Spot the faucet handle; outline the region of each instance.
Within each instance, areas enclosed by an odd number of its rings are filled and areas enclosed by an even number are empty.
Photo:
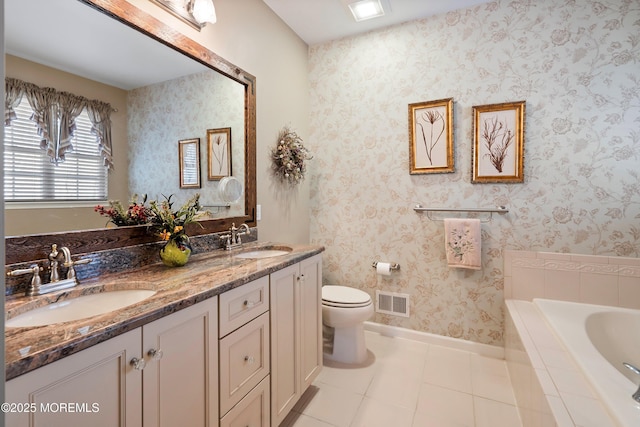
[[[76,272],[74,266],[77,265],[87,264],[93,261],[91,260],[93,259],[84,258],[86,259],[82,259],[74,261],[64,262],[64,266],[68,268],[66,278],[69,279],[75,279],[76,277]]]
[[[62,265],[65,267],[72,267],[76,265],[80,265],[87,264],[92,262],[92,259],[86,258],[82,259],[81,259],[74,261],[66,262]]]
[[[29,268],[23,269],[18,269],[7,272],[7,276],[11,277],[23,275],[33,273],[35,276],[39,276],[39,274],[43,269],[43,268],[36,264],[32,264]]]
[[[18,276],[28,274],[33,274],[30,284],[27,289],[26,295],[30,296],[36,294],[40,287],[42,283],[40,272],[44,269],[36,264],[32,264],[29,268],[25,269],[19,269],[7,272],[7,276],[11,277],[14,276]]]

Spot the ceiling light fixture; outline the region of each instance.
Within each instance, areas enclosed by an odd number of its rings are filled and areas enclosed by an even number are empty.
[[[358,1],[354,1],[347,4],[356,22],[383,16],[385,12],[379,0],[362,0]]]
[[[217,19],[214,5],[213,0],[191,0],[190,5],[190,12],[198,23],[203,24],[207,22],[215,24]]]

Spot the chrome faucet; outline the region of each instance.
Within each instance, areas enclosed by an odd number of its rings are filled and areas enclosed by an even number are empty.
[[[635,373],[635,374],[640,375],[640,371],[638,368],[631,364],[623,361],[623,365],[628,369]],[[639,386],[637,391],[636,392],[632,394],[632,397],[635,401],[640,403],[640,386]]]
[[[27,274],[33,274],[31,282],[27,289],[26,294],[28,296],[40,295],[56,291],[70,288],[76,286],[78,283],[74,266],[89,263],[93,260],[87,258],[75,261],[71,260],[71,252],[67,247],[63,247],[58,251],[57,245],[53,244],[50,252],[48,256],[50,272],[50,283],[43,285],[40,273],[44,269],[36,264],[32,264],[28,269],[20,269],[11,271],[6,274],[9,276],[15,276]],[[67,268],[66,278],[61,280],[59,267],[61,262],[63,267]]]
[[[64,261],[63,266],[67,268],[67,272],[66,277],[67,280],[71,279],[76,280],[76,274],[74,266],[89,263],[93,260],[89,259],[83,259],[75,261],[72,261],[70,251],[67,247],[63,247],[59,250],[61,250],[64,256]]]
[[[242,246],[241,236],[250,234],[250,230],[249,226],[245,223],[241,224],[240,227],[235,227],[235,223],[232,223],[229,233],[221,235],[220,238],[221,241],[225,250],[230,250]]]

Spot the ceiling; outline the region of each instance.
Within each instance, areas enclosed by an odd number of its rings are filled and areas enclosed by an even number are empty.
[[[4,0],[5,14],[5,52],[14,55],[113,86],[128,90],[202,71],[204,66],[120,23],[94,10],[79,1],[63,0]],[[345,4],[349,0],[262,0],[309,45],[320,43],[438,14],[487,2],[492,0],[380,0],[387,13],[383,17],[355,23]],[[52,29],[51,22],[59,23]]]
[[[263,0],[297,35],[309,45],[316,44],[362,33],[406,22],[477,5],[487,3],[492,0],[381,0],[382,5],[386,12],[383,17],[357,22],[352,17],[346,4],[356,0]]]
[[[5,52],[32,61],[126,90],[164,81],[206,70],[203,65],[134,30],[78,1],[72,0],[4,0],[5,26]],[[52,26],[52,21],[58,25]]]

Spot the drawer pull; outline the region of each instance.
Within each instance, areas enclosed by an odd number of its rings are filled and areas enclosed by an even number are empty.
[[[244,359],[244,361],[250,364],[253,364],[255,362],[255,358],[252,356],[245,356]]]
[[[158,361],[162,359],[163,355],[163,351],[160,349],[150,349],[147,353],[147,355],[151,357],[153,360]]]
[[[139,359],[134,357],[130,360],[130,364],[134,369],[139,371],[143,370],[146,365],[146,363],[144,359]]]
[[[248,300],[244,300],[243,305],[246,308],[251,308],[257,304],[253,302]]]

